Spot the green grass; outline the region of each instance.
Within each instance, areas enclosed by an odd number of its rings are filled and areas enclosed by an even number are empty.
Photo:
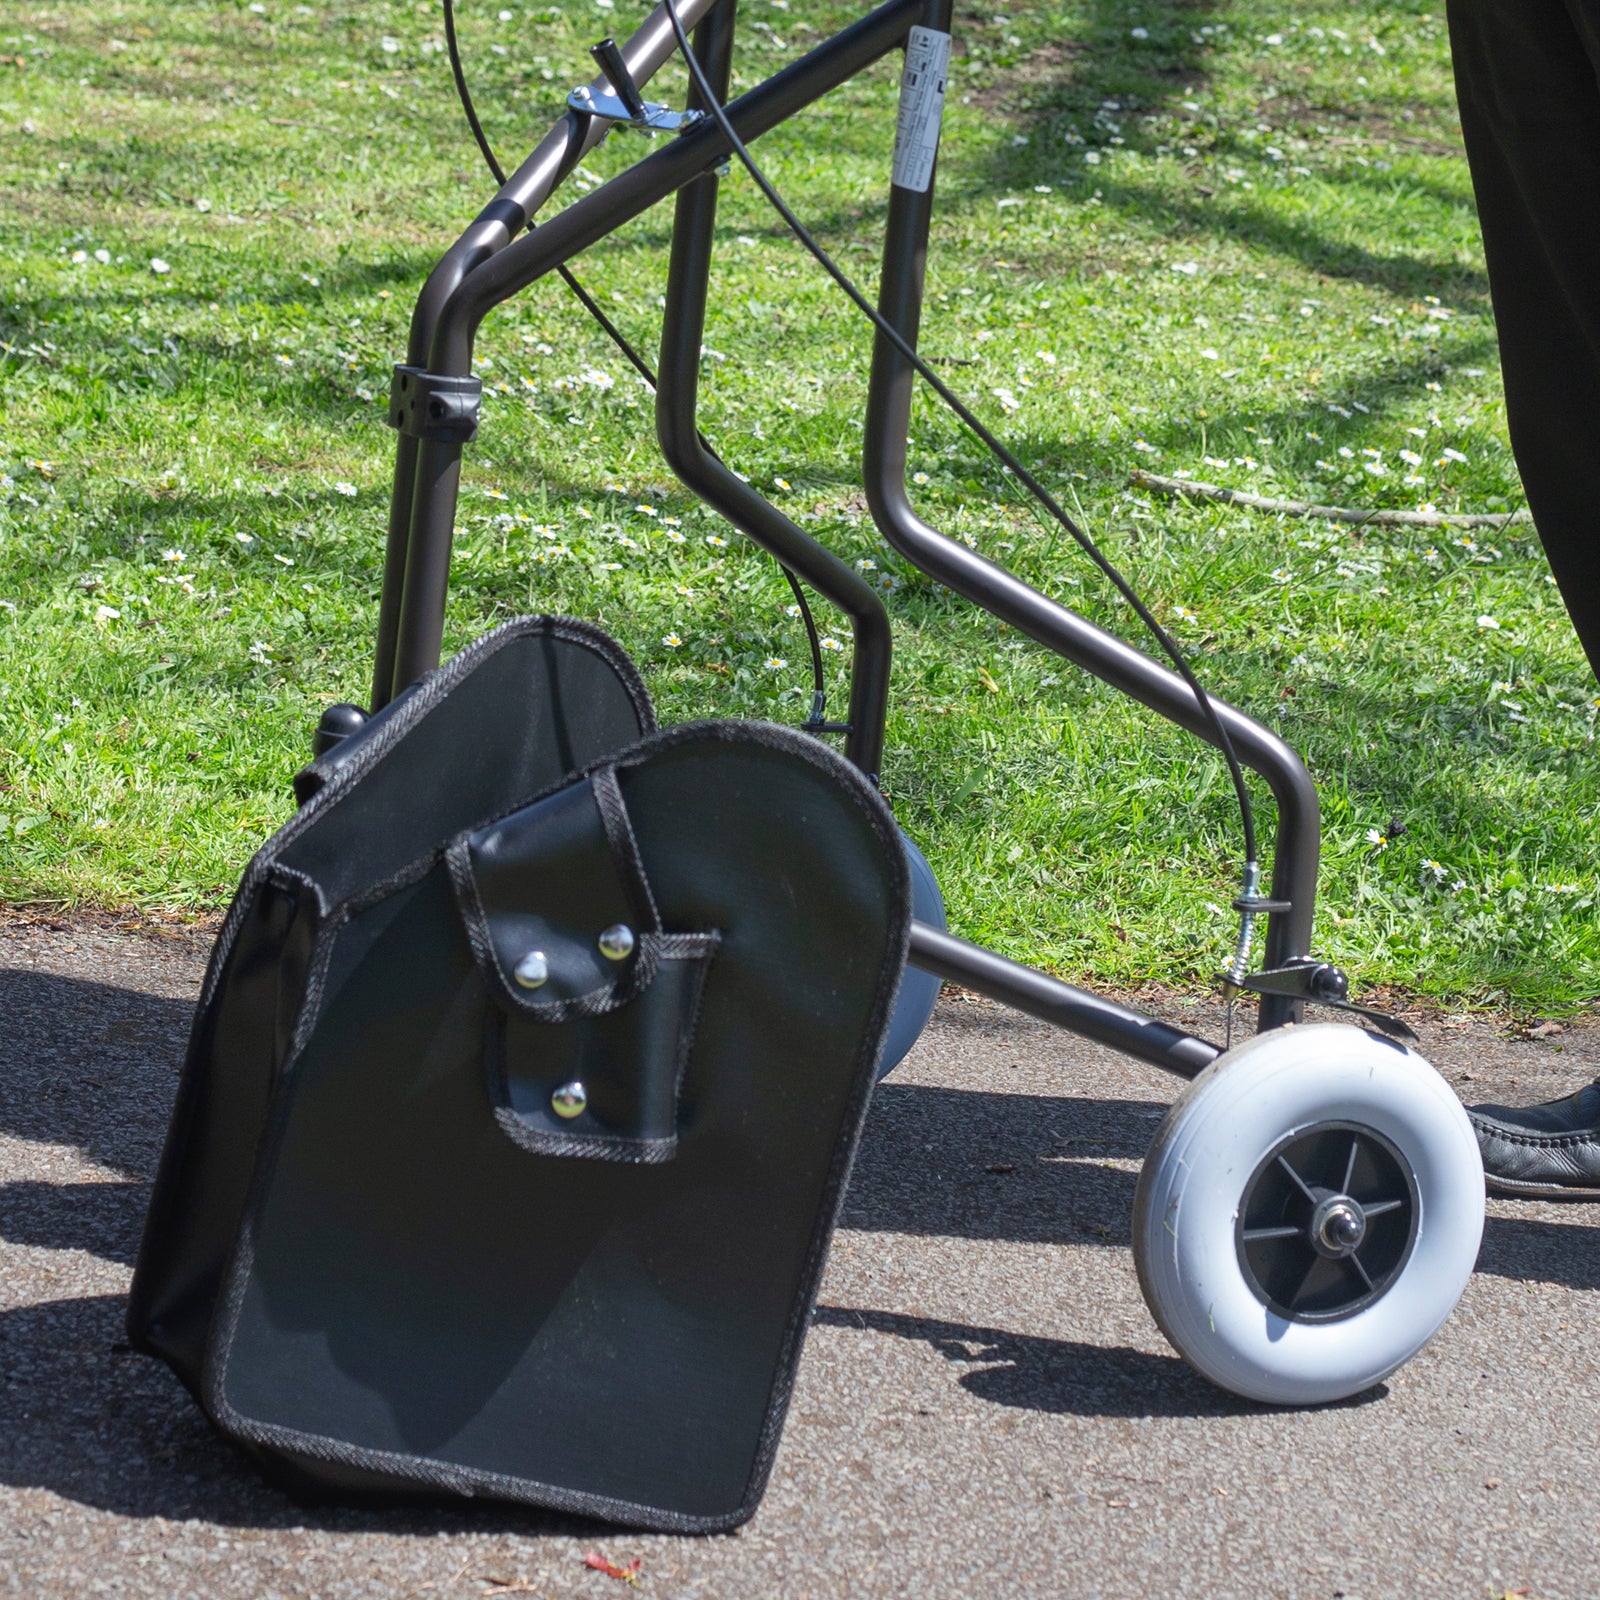
[[[1350,528],[1158,499],[1128,487],[1135,466],[1283,496],[1366,506],[1507,510],[1519,505],[1471,195],[1454,116],[1442,9],[1308,0],[1298,5],[1079,2],[964,15],[946,125],[923,343],[1119,560],[1219,694],[1263,718],[1303,753],[1321,789],[1326,831],[1318,948],[1358,976],[1435,997],[1561,1009],[1598,995],[1596,692],[1532,535]],[[249,853],[281,822],[321,704],[366,696],[393,441],[382,408],[416,288],[489,191],[453,102],[436,5],[171,3],[11,5],[0,29],[0,833],[0,896],[14,902],[207,910],[222,904]],[[869,335],[737,174],[725,183],[703,420],[727,458],[830,546],[882,575],[899,634],[886,782],[902,822],[935,861],[958,931],[1064,973],[1115,982],[1204,978],[1225,953],[1239,852],[1237,815],[1219,758],[926,582],[885,549],[861,507],[857,456]],[[808,697],[804,643],[773,565],[674,485],[654,450],[649,395],[556,283],[492,316],[478,345],[487,416],[466,467],[446,648],[517,612],[555,609],[602,620],[640,658],[666,720],[716,713],[799,721]],[[847,268],[874,281],[892,133],[896,69],[889,61],[758,145],[769,172]],[[916,497],[928,519],[1130,639],[1137,623],[951,420],[923,397],[912,421]],[[597,36],[630,26],[629,6],[464,3],[463,34],[484,120],[506,159],[544,133]],[[660,207],[578,263],[614,318],[652,348],[670,214]],[[844,6],[749,0],[739,76],[750,83],[850,15]],[[642,150],[619,135],[589,163],[602,176]],[[849,649],[829,652],[839,708]]]

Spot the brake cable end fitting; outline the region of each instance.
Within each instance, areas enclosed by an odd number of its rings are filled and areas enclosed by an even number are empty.
[[[1250,860],[1245,863],[1241,893],[1233,903],[1240,916],[1239,931],[1232,960],[1222,976],[1225,984],[1235,989],[1241,987],[1250,970],[1249,965],[1253,945],[1256,916],[1255,904],[1260,898],[1260,867],[1258,861]]]

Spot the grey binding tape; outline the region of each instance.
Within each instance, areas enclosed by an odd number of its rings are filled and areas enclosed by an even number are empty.
[[[939,140],[951,41],[949,33],[914,25],[908,35],[898,111],[892,175],[893,184],[920,193],[929,190]]]

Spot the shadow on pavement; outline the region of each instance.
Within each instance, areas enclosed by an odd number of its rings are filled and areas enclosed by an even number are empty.
[[[0,1018],[4,1018],[4,1044],[0,1051],[0,1131],[35,1142],[74,1145],[98,1163],[132,1177],[152,1177],[158,1159],[193,1011],[192,1003],[98,982],[24,970],[0,969]]]
[[[1163,1108],[1139,1101],[1000,1094],[890,1083],[878,1086],[840,1225],[861,1231],[1013,1242],[1128,1245],[1136,1170]],[[1579,1291],[1600,1288],[1600,1226],[1526,1218],[1489,1217],[1477,1271],[1501,1277],[1561,1284]]]
[[[821,1305],[813,1316],[816,1323],[843,1329],[859,1329],[925,1342],[947,1360],[972,1367],[959,1380],[962,1387],[980,1399],[1016,1408],[1049,1413],[1109,1417],[1214,1417],[1271,1412],[1280,1409],[1241,1399],[1209,1384],[1176,1355],[1153,1354],[1124,1347],[1107,1347],[878,1311]],[[1338,1404],[1345,1407],[1366,1404],[1389,1393],[1386,1385],[1382,1384]]]
[[[885,1082],[877,1088],[847,1197],[841,1226],[862,1230],[1006,1241],[1127,1243],[1136,1172],[1125,1163],[1140,1161],[1164,1108],[1147,1102],[981,1092]]]
[[[1534,1218],[1491,1217],[1487,1219],[1476,1271],[1513,1280],[1561,1284],[1573,1289],[1586,1290],[1600,1289],[1600,1226],[1577,1223],[1550,1222]]]
[[[107,1260],[132,1267],[137,1252],[150,1191],[146,1183],[89,1183],[59,1184],[31,1181],[0,1184],[0,1242],[52,1250],[84,1250]]]
[[[577,1534],[595,1525],[579,1519],[502,1505],[455,1507],[395,1500],[353,1505],[299,1503],[261,1478],[246,1460],[218,1437],[164,1366],[130,1351],[123,1339],[124,1297],[102,1296],[49,1302],[0,1313],[0,1468],[0,1483],[47,1490],[83,1504],[137,1518],[196,1519],[232,1526],[432,1537],[440,1533],[507,1532],[529,1535]]]

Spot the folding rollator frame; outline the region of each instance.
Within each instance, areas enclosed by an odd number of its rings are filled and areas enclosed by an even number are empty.
[[[372,700],[374,712],[439,663],[463,447],[476,433],[480,385],[471,373],[474,338],[487,314],[671,194],[677,194],[656,403],[657,435],[666,460],[685,486],[842,611],[851,622],[853,651],[844,753],[864,773],[877,776],[884,746],[892,641],[884,603],[870,585],[705,449],[696,427],[698,384],[719,185],[731,153],[729,142],[691,87],[688,115],[672,139],[529,232],[534,216],[562,180],[622,119],[576,109],[588,103],[622,114],[676,47],[670,18],[660,6],[620,49],[620,86],[605,75],[573,93],[568,111],[429,275],[412,317],[406,364],[396,369],[390,419],[400,431],[389,523]],[[906,494],[906,443],[915,371],[881,332],[875,340],[865,427],[863,482],[872,517],[888,544],[918,569],[1052,651],[1203,739],[1217,743],[1215,727],[1180,676],[921,520]],[[913,932],[912,965],[1188,1079],[1219,1055],[1215,1044],[919,922]],[[1310,944],[1319,853],[1319,807],[1314,786],[1296,754],[1260,722],[1212,700],[1242,764],[1265,779],[1277,804],[1278,829],[1270,891],[1258,904],[1270,917],[1263,958],[1268,972],[1310,966]],[[952,0],[890,0],[725,107],[728,121],[747,144],[903,45],[914,26],[949,32]],[[934,184],[922,190],[891,185],[878,303],[880,313],[913,347],[918,333]],[[730,83],[736,0],[681,0],[677,10],[719,99]],[[1300,997],[1261,994],[1258,1024],[1264,1031],[1300,1018]]]

